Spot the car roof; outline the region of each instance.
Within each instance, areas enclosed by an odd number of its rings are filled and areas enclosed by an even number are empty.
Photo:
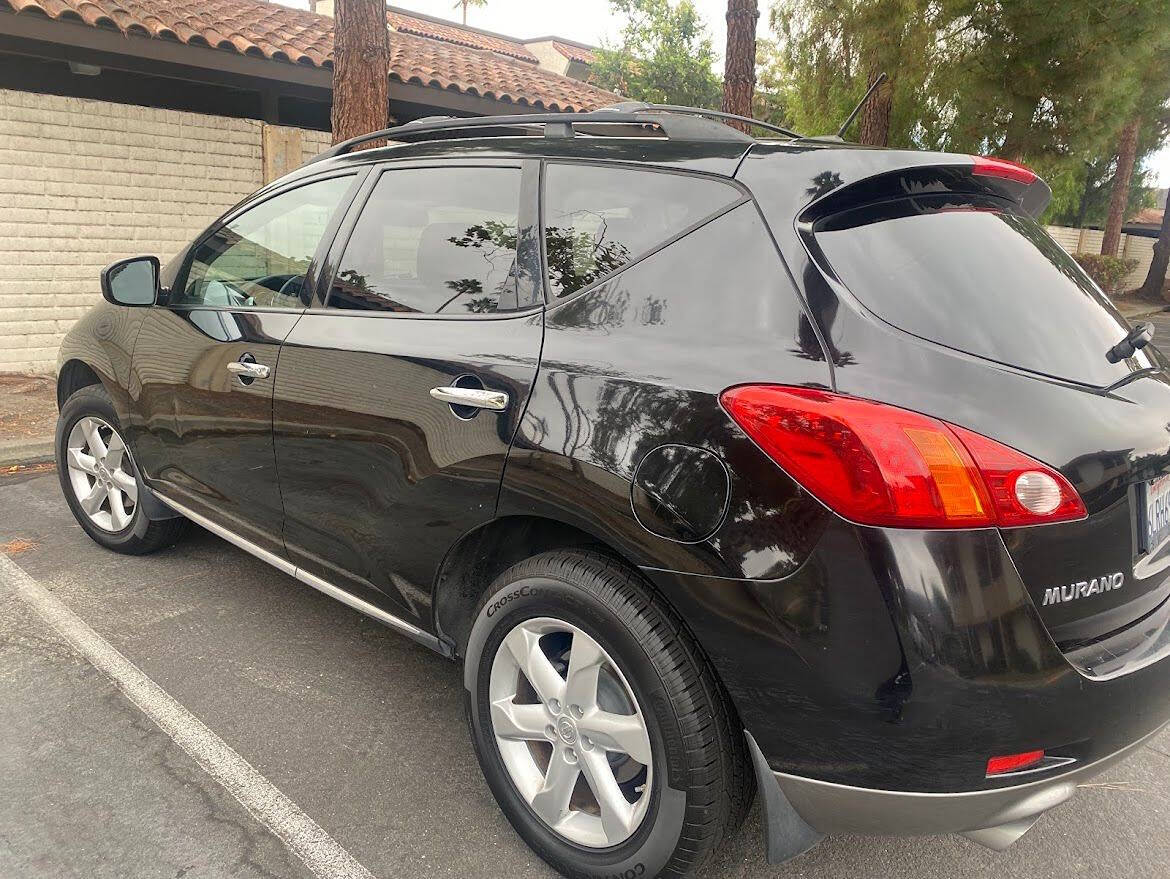
[[[578,137],[561,139],[527,136],[496,136],[434,140],[395,144],[336,155],[308,163],[290,176],[391,161],[448,159],[464,161],[478,159],[578,159],[639,164],[732,176],[743,157],[755,143],[751,141],[683,141],[652,137]]]

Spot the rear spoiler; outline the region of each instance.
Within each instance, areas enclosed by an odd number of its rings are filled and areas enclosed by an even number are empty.
[[[875,168],[867,175],[856,177],[822,194],[818,194],[801,210],[800,221],[805,222],[833,212],[840,207],[856,205],[860,201],[873,201],[924,194],[951,192],[989,195],[1010,200],[1037,220],[1051,201],[1052,193],[1048,185],[1031,170],[1015,162],[989,157],[933,153],[918,153],[897,151],[886,154],[898,164],[886,169]],[[875,157],[872,151],[857,151],[864,155]]]

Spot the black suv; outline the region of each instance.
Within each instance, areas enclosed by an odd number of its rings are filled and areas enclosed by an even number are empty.
[[[643,105],[587,114],[423,121],[372,135],[392,145],[343,144],[234,207],[166,266],[144,256],[105,269],[102,302],[70,332],[60,355],[58,451],[62,487],[81,527],[110,550],[141,554],[173,543],[189,520],[464,665],[470,730],[487,782],[518,833],[549,863],[574,878],[692,874],[741,821],[757,787],[764,801],[770,859],[793,858],[827,833],[962,834],[994,848],[1006,847],[1086,779],[1137,747],[1170,718],[1170,376],[1146,326],[1132,327],[1035,221],[1051,191],[1027,168],[967,155],[862,149],[831,139],[753,138],[707,117]]]

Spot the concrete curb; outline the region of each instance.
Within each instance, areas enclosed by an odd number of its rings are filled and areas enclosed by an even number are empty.
[[[0,440],[0,468],[23,465],[40,463],[54,459],[54,440],[50,438],[34,439]]]

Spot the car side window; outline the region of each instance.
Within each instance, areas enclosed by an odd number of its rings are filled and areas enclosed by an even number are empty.
[[[469,315],[517,309],[517,246],[521,183],[521,169],[501,167],[389,169],[381,176],[364,207],[341,257],[327,304],[330,308],[387,312]]]
[[[169,299],[172,305],[224,306],[237,308],[266,307],[302,309],[301,291],[310,263],[335,210],[354,179],[348,175],[320,180],[276,195],[243,212],[211,234],[195,249],[183,289]]]
[[[730,184],[699,176],[592,165],[551,163],[546,167],[544,189],[545,252],[552,297],[567,296],[614,272],[699,221],[743,200],[742,192]]]

